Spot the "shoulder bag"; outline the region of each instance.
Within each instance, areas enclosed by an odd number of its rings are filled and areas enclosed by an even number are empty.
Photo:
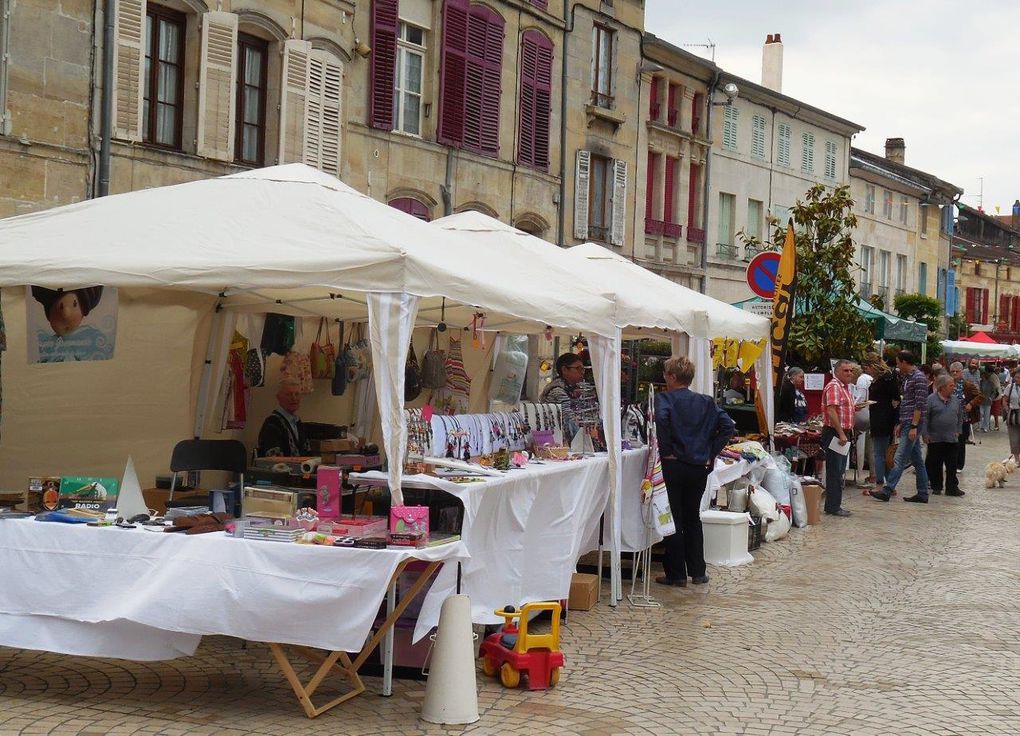
[[[321,316],[315,340],[310,347],[309,356],[311,375],[313,379],[332,379],[336,357],[336,349],[330,339],[328,324],[325,318]],[[324,325],[326,329],[326,342],[322,343],[322,334]]]

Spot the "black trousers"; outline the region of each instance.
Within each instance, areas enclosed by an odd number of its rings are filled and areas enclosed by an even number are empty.
[[[959,491],[959,482],[957,476],[958,454],[960,442],[929,442],[925,464],[931,490]],[[943,486],[943,468],[945,468],[945,483]]]
[[[685,580],[689,576],[693,578],[705,575],[706,567],[704,556],[702,525],[700,519],[700,504],[704,493],[709,472],[708,467],[689,464],[676,460],[662,459],[662,467],[671,509],[677,533],[664,538],[665,551],[663,565],[666,577],[672,580]]]
[[[965,464],[967,442],[971,435],[971,422],[964,422],[962,429],[963,430],[957,445],[957,470],[963,471]]]

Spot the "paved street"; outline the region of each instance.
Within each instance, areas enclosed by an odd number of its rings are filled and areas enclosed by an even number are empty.
[[[314,721],[306,720],[263,645],[241,650],[236,639],[208,638],[193,658],[144,664],[0,649],[0,734],[337,734],[557,733],[599,736],[610,734],[968,734],[1019,734],[1020,726],[1020,538],[1017,528],[1020,474],[1011,475],[1004,490],[981,488],[984,463],[1007,455],[1005,430],[980,436],[984,444],[970,448],[962,500],[935,496],[928,506],[904,504],[901,498],[912,493],[913,475],[890,503],[881,504],[848,489],[849,520],[826,518],[822,526],[793,531],[789,539],[764,546],[752,566],[712,570],[708,587],[657,590],[662,609],[607,608],[573,614],[562,638],[568,662],[558,688],[547,692],[509,691],[479,674],[480,722],[462,730],[422,725],[418,721],[424,683],[398,681],[394,698],[377,697],[380,680],[368,678],[369,693]]]

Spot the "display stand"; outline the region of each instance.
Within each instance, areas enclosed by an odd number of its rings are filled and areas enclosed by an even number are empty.
[[[291,686],[308,718],[314,718],[364,692],[365,686],[357,671],[379,644],[391,634],[393,626],[405,609],[431,578],[442,562],[430,562],[397,604],[387,608],[389,614],[353,661],[345,651],[334,651],[327,654],[309,647],[276,643],[267,644],[278,666]],[[348,681],[352,690],[324,704],[317,706],[312,702],[312,697],[325,678],[331,674],[340,675]],[[319,665],[307,684],[302,682],[287,655],[288,650]],[[389,583],[390,590],[411,560],[405,560],[399,564]]]

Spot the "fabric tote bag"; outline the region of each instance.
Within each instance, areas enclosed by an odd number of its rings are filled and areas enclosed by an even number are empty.
[[[662,471],[662,465],[657,441],[655,421],[648,421],[647,428],[649,451],[645,478],[642,484],[642,503],[648,505],[649,509],[646,518],[662,537],[670,536],[676,532],[675,522],[670,508],[667,490]],[[649,393],[649,403],[650,411],[654,413],[654,390],[650,388]]]
[[[336,349],[331,340],[328,325],[325,318],[320,318],[316,337],[310,348],[309,355],[311,374],[313,379],[333,379],[336,357]],[[326,326],[326,340],[322,342],[323,326]]]
[[[445,386],[437,394],[437,400],[433,403],[441,413],[450,415],[467,413],[469,408],[470,384],[470,379],[465,371],[462,354],[461,341],[455,339],[451,336],[445,365],[446,369],[447,379]]]

